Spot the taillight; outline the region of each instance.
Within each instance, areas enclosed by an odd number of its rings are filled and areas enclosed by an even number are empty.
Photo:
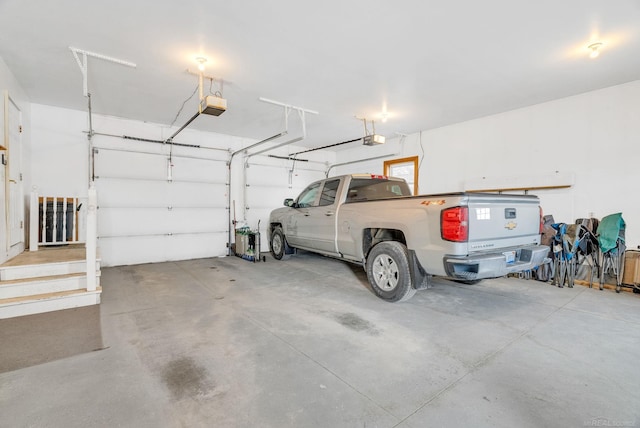
[[[539,233],[542,234],[543,234],[544,230],[543,210],[541,206],[539,206],[540,222]]]
[[[454,207],[443,210],[441,213],[441,235],[443,240],[458,242],[466,242],[468,239],[468,207]]]

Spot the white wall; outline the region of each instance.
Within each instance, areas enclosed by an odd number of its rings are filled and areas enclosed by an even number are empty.
[[[599,218],[612,213],[622,212],[627,225],[626,235],[628,248],[635,248],[640,242],[640,202],[635,193],[635,186],[640,180],[640,80],[629,83],[415,134],[408,136],[402,145],[397,138],[380,147],[361,147],[339,152],[339,159],[343,161],[369,157],[385,153],[398,153],[396,157],[419,156],[421,160],[419,175],[419,191],[424,194],[466,190],[470,183],[476,184],[485,180],[489,183],[527,183],[564,183],[569,179],[574,183],[569,189],[539,190],[532,192],[540,196],[545,213],[552,214],[557,222],[572,222],[577,218],[592,216]],[[382,173],[383,159],[337,168],[332,174],[363,172]]]
[[[25,196],[25,220],[29,219],[28,201],[31,183],[30,178],[31,156],[31,149],[30,144],[31,138],[30,127],[31,117],[29,99],[17,80],[0,56],[0,121],[4,122],[4,92],[7,91],[10,96],[20,109],[23,132],[21,138],[22,151],[21,168],[23,175],[23,188]],[[4,165],[0,165],[0,185],[2,189],[0,192],[0,263],[4,262],[9,257],[6,241],[6,223],[4,189],[4,185],[5,169]],[[2,130],[0,137],[4,142],[4,125],[0,127]],[[25,240],[25,246],[29,241]]]
[[[89,155],[87,134],[82,132],[88,130],[87,114],[79,111],[51,107],[38,104],[32,104],[32,184],[36,187],[39,194],[49,196],[70,196],[86,197],[88,186],[88,159]]]

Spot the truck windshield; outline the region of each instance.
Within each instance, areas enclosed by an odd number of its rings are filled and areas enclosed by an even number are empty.
[[[406,182],[402,181],[392,181],[384,179],[363,179],[353,178],[350,183],[347,197],[345,202],[367,201],[405,196],[411,196],[411,192]]]

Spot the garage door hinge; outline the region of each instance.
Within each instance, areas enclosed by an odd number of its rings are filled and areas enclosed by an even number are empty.
[[[22,133],[23,132],[23,128],[22,125],[19,125],[18,129],[19,131],[19,133]]]

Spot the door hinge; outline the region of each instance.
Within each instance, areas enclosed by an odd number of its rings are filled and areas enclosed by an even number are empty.
[[[23,175],[21,172],[19,175],[19,180],[22,181],[23,181]]]
[[[23,221],[20,221],[20,229],[24,228],[23,227]]]
[[[23,128],[22,125],[19,125],[18,127],[19,133],[22,133],[23,132]]]

